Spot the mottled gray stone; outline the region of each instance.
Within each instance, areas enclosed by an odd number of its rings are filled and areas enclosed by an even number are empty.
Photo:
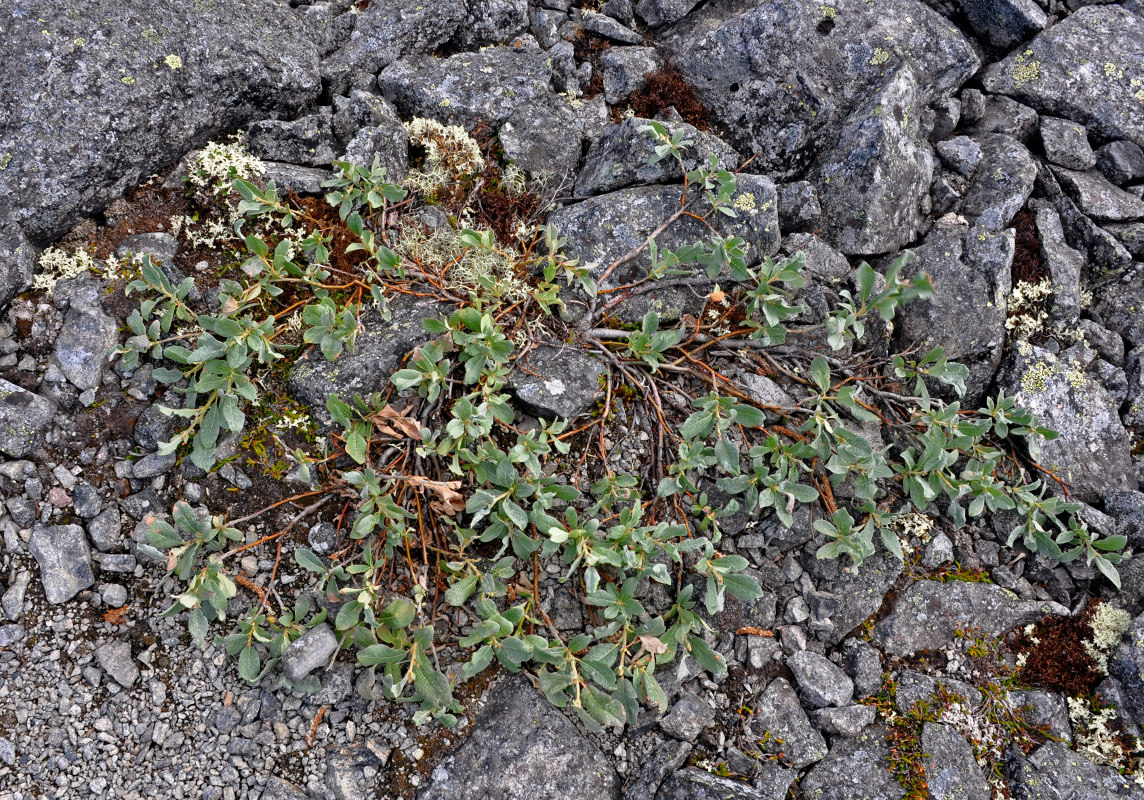
[[[786,759],[797,769],[801,769],[823,758],[827,753],[826,743],[821,734],[813,727],[799,703],[797,695],[789,682],[782,678],[776,678],[767,687],[758,700],[755,717],[751,724],[754,731],[761,737],[765,731],[771,735],[762,745],[768,753],[784,753]]]
[[[833,148],[842,127],[854,110],[889,82],[908,62],[916,82],[912,103],[918,110],[935,99],[952,95],[977,70],[980,61],[969,42],[942,16],[917,0],[892,0],[872,5],[859,0],[831,2],[829,18],[825,7],[793,0],[776,0],[764,3],[709,3],[680,23],[659,44],[660,53],[674,62],[710,111],[715,125],[729,134],[729,142],[743,153],[759,153],[751,167],[776,176],[807,168],[825,148]],[[881,185],[878,192],[898,191]]]
[[[328,166],[336,156],[330,110],[325,108],[325,113],[310,114],[291,121],[279,120],[262,120],[250,124],[247,129],[249,148],[253,154],[263,159],[305,166]]]
[[[857,571],[844,570],[840,560],[826,561],[817,559],[807,568],[813,570],[815,581],[820,592],[827,592],[844,599],[843,606],[831,617],[834,627],[828,631],[819,632],[817,636],[827,647],[833,647],[879,609],[888,591],[902,571],[902,562],[894,556],[880,549],[873,556],[867,559]]]
[[[538,48],[493,47],[474,53],[463,53],[447,58],[431,58],[427,56],[414,56],[391,63],[378,76],[379,86],[403,117],[425,117],[471,129],[483,121],[495,125],[503,123],[519,108],[534,104],[552,104],[565,102],[553,92],[547,54]]]
[[[601,394],[600,378],[606,373],[606,367],[600,360],[584,351],[569,345],[544,344],[526,354],[518,360],[508,379],[507,387],[519,403],[531,413],[547,419],[555,418],[572,419],[589,410]]]
[[[516,166],[533,176],[545,175],[554,187],[565,181],[570,181],[579,164],[581,149],[581,126],[574,112],[564,103],[548,104],[529,104],[516,109],[500,128],[498,134],[504,156]]]
[[[10,300],[29,286],[39,257],[39,251],[25,237],[21,230],[9,217],[6,212],[0,215],[0,310],[6,308]]]
[[[842,706],[848,703],[852,698],[854,686],[853,682],[842,669],[820,654],[809,651],[803,651],[790,657],[787,661],[803,698],[814,707]]]
[[[638,45],[643,44],[643,37],[624,24],[613,18],[604,14],[585,11],[581,17],[583,29],[587,32],[618,43],[630,45]]]
[[[878,692],[882,687],[882,670],[881,657],[878,651],[866,642],[856,639],[850,639],[845,644],[844,657],[847,671],[854,681],[856,699],[862,699]]]
[[[1144,108],[1135,97],[1139,81],[1144,80],[1144,63],[1139,58],[1139,43],[1144,35],[1144,17],[1116,5],[1084,6],[1039,35],[1026,47],[1018,48],[1002,61],[987,68],[981,77],[985,90],[1007,94],[1024,102],[1041,112],[1072,119],[1102,137],[1130,140],[1144,146]]]
[[[505,43],[525,30],[528,23],[528,0],[466,0],[467,12],[454,37],[454,44],[466,50],[471,50],[487,46]]]
[[[132,475],[138,479],[148,479],[168,472],[175,466],[178,456],[174,453],[162,455],[156,452],[148,454],[133,463],[132,468]]]
[[[655,800],[769,800],[770,796],[753,787],[749,784],[717,776],[708,771],[691,767],[674,773],[664,782],[655,796]]]
[[[961,211],[971,222],[975,221],[994,233],[1002,231],[1025,204],[1033,190],[1038,170],[1035,162],[1026,148],[1012,137],[1002,134],[990,134],[977,137],[982,150],[982,158],[968,187]]]
[[[1070,743],[1073,737],[1065,697],[1048,691],[1030,690],[1017,690],[1010,693],[1012,700],[1024,719],[1032,726],[1048,728],[1049,734]]]
[[[923,761],[928,788],[934,800],[990,800],[991,791],[974,756],[973,749],[963,736],[950,726],[931,722],[923,724],[921,740],[922,751],[928,757]]]
[[[703,730],[715,722],[715,711],[706,700],[694,694],[683,693],[668,712],[659,722],[660,728],[666,733],[676,739],[693,742]]]
[[[1040,131],[1042,143],[1047,159],[1053,164],[1073,170],[1086,170],[1096,166],[1096,157],[1088,141],[1087,132],[1083,126],[1068,120],[1043,115],[1040,119]]]
[[[856,736],[836,741],[828,756],[812,768],[799,783],[798,796],[801,800],[898,800],[906,794],[891,772],[885,730],[878,726],[869,726]]]
[[[390,302],[392,317],[387,323],[375,310],[367,311],[360,320],[363,329],[358,333],[354,350],[345,352],[333,362],[328,361],[318,348],[312,348],[298,360],[288,380],[288,387],[296,397],[309,405],[314,416],[325,425],[331,420],[326,405],[328,397],[336,392],[347,403],[358,393],[364,398],[389,386],[389,378],[400,366],[402,360],[409,351],[432,338],[421,325],[422,319],[446,316],[453,308],[444,303],[397,294]]]
[[[303,788],[276,776],[271,776],[267,781],[259,800],[310,800],[310,797]]]
[[[96,548],[101,551],[109,551],[121,545],[121,521],[119,509],[113,505],[100,513],[86,524],[89,537]]]
[[[796,181],[778,186],[780,227],[784,231],[789,232],[803,230],[817,229],[822,217],[822,208],[817,190],[814,184],[808,181]]]
[[[928,273],[934,288],[933,298],[913,302],[901,308],[895,320],[894,342],[900,350],[916,347],[923,353],[940,345],[949,359],[969,367],[964,403],[975,404],[980,401],[1002,359],[1006,337],[1005,328],[1007,301],[1011,288],[1011,268],[1015,245],[1012,232],[996,234],[949,219],[938,220],[915,253],[917,258],[905,268],[905,274]],[[929,390],[937,392],[945,391],[933,380]]]
[[[600,60],[605,99],[609,105],[616,105],[628,99],[632,94],[645,88],[647,75],[662,67],[662,61],[653,47],[613,47],[605,50],[600,56]]]
[[[1137,725],[1144,726],[1144,614],[1140,614],[1134,621],[1109,662],[1109,672],[1112,677],[1119,681],[1128,701],[1128,712]]]
[[[1054,172],[1060,183],[1071,196],[1080,210],[1096,221],[1117,222],[1132,221],[1144,216],[1144,201],[1128,193],[1111,183],[1097,170],[1078,172],[1055,167]]]
[[[1084,266],[1084,255],[1068,246],[1059,215],[1051,205],[1046,204],[1037,206],[1035,217],[1035,225],[1040,242],[1040,253],[1043,264],[1050,277],[1053,289],[1052,306],[1053,315],[1058,319],[1072,321],[1079,316],[1081,309],[1081,279]]]
[[[640,17],[651,27],[656,27],[675,22],[681,19],[693,8],[698,4],[699,0],[640,0],[636,4],[635,8]]]
[[[37,525],[34,529],[28,544],[29,550],[38,563],[46,598],[52,604],[63,603],[94,584],[94,576],[92,570],[91,553],[82,528],[76,525],[43,526]]]
[[[945,165],[967,178],[971,178],[982,158],[982,150],[977,141],[970,137],[962,135],[950,138],[938,143],[935,148],[938,155]]]
[[[620,789],[619,777],[607,758],[559,712],[521,677],[510,677],[494,688],[473,724],[471,734],[461,747],[435,767],[419,800],[483,800],[494,797],[500,800],[562,800],[573,797],[585,800],[617,800]]]
[[[266,182],[273,181],[278,191],[280,196],[290,192],[294,192],[300,195],[324,195],[326,191],[320,184],[331,179],[333,173],[328,169],[322,169],[306,167],[285,163],[269,161],[263,161],[265,169],[262,177]]]
[[[642,800],[653,797],[666,778],[679,770],[685,763],[692,750],[691,743],[667,739],[642,763],[638,776],[624,793],[624,800]]]
[[[1093,763],[1061,743],[1048,741],[1030,755],[1029,762],[1038,769],[1048,785],[1056,790],[1062,800],[1086,800],[1090,798],[1109,799],[1117,797],[1132,798],[1139,797],[1139,788],[1130,777],[1121,775],[1113,768]]]
[[[927,674],[910,670],[902,670],[898,675],[896,681],[897,687],[895,695],[896,706],[900,713],[907,713],[918,703],[933,702],[939,695],[939,690],[951,695],[962,698],[969,709],[975,710],[981,708],[982,694],[971,685],[949,677],[936,678]]]
[[[372,4],[355,17],[354,30],[340,48],[321,63],[322,79],[332,95],[345,95],[353,85],[367,83],[366,79],[394,61],[410,55],[431,52],[449,40],[457,30],[466,14],[466,0],[436,0],[432,4],[420,0],[388,0],[382,3]]]
[[[326,756],[325,784],[331,800],[359,800],[369,796],[373,787],[376,772],[387,763],[392,749],[370,739],[356,746],[333,749]]]
[[[822,236],[846,255],[890,252],[913,240],[925,222],[925,207],[933,172],[933,156],[920,125],[921,94],[913,70],[904,65],[879,89],[858,106],[843,124],[836,146],[822,157],[819,190],[824,215]]]
[[[130,688],[138,680],[139,671],[132,658],[131,647],[129,643],[124,641],[115,641],[107,643],[96,649],[95,657],[101,668],[120,685],[125,688]]]
[[[876,721],[877,711],[874,705],[864,704],[832,708],[823,708],[812,713],[812,720],[823,733],[832,736],[852,737],[857,735],[867,727]]]
[[[0,453],[12,458],[22,458],[38,447],[51,424],[56,407],[51,401],[0,378]]]
[[[1064,360],[1034,345],[1014,349],[1006,358],[998,374],[998,385],[1020,405],[1034,413],[1041,424],[1059,432],[1058,438],[1041,443],[1038,464],[1058,471],[1059,476],[1070,483],[1072,493],[1083,502],[1097,503],[1108,491],[1135,489],[1136,485],[1128,436],[1119,416],[1119,405],[1106,389],[1085,371],[1085,364]]]
[[[306,29],[286,5],[264,0],[216,0],[208,5],[162,0],[144,5],[103,0],[86,3],[82,14],[63,4],[40,5],[20,0],[4,5],[5,47],[0,58],[0,94],[8,99],[0,116],[0,207],[7,207],[28,238],[44,243],[55,240],[83,216],[99,210],[150,174],[162,171],[208,138],[230,132],[255,117],[295,113],[319,94],[318,52]]]
[[[300,680],[316,669],[327,664],[338,648],[338,640],[330,626],[323,623],[316,626],[290,644],[283,653],[282,660],[283,672],[288,679],[294,681]]]
[[[1109,180],[1120,186],[1144,178],[1144,150],[1136,143],[1123,140],[1118,140],[1107,144],[1096,151],[1097,166]]]
[[[1052,602],[1020,601],[1004,590],[992,584],[953,581],[949,583],[925,580],[915,583],[898,599],[891,614],[876,625],[874,631],[874,643],[889,655],[905,656],[921,651],[938,649],[951,641],[957,628],[978,630],[980,634],[990,637],[1001,637],[1016,627],[1040,620],[1045,615],[1067,615],[1069,609]]]
[[[631,117],[618,124],[609,124],[591,146],[575,182],[574,197],[584,198],[633,186],[683,181],[683,174],[678,161],[670,155],[650,165],[658,139],[650,132],[640,131],[652,121],[638,117]],[[716,136],[699,131],[687,123],[664,121],[663,125],[669,135],[681,134],[693,144],[683,151],[683,169],[690,171],[700,166],[708,166],[708,155],[715,155],[723,166],[734,169],[743,160],[741,156]]]
[[[73,303],[65,316],[64,325],[56,342],[53,356],[61,371],[71,383],[81,390],[98,389],[101,383],[104,368],[110,361],[110,350],[118,343],[119,326],[116,320],[104,312],[97,302],[88,304]]]

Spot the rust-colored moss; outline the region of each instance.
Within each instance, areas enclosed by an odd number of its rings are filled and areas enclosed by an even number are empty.
[[[1014,650],[1025,655],[1025,664],[1021,671],[1022,682],[1075,696],[1090,693],[1104,677],[1083,645],[1093,642],[1090,620],[1095,610],[1095,600],[1077,617],[1046,617],[1038,624],[1031,635],[1022,633],[1015,644]]]
[[[574,48],[574,58],[579,63],[589,62],[593,69],[591,81],[584,91],[583,98],[590,98],[600,94],[603,90],[602,66],[600,60],[601,54],[611,46],[609,41],[601,37],[590,34],[582,28],[578,28],[572,43]]]
[[[1035,227],[1033,214],[1028,211],[1022,211],[1016,215],[1013,221],[1015,232],[1015,250],[1012,268],[1012,280],[1014,285],[1019,282],[1036,283],[1048,276],[1040,255],[1040,244]]]
[[[709,113],[700,101],[694,87],[689,84],[678,70],[669,65],[647,75],[645,88],[633,94],[630,103],[637,116],[651,118],[670,107],[674,107],[684,121],[703,131],[710,128]]]

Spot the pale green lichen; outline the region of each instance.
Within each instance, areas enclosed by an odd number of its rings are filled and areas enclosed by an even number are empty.
[[[1131,626],[1132,616],[1127,612],[1102,601],[1097,605],[1088,625],[1093,633],[1093,641],[1083,641],[1085,650],[1095,663],[1102,674],[1108,674],[1108,658]]]
[[[875,47],[873,54],[868,63],[871,65],[875,66],[883,64],[888,61],[890,57],[890,53],[882,47]]]
[[[10,152],[6,152],[0,155],[0,172],[5,171],[11,162],[13,157]]]
[[[749,192],[742,192],[733,200],[733,205],[735,209],[751,214],[757,214],[757,205],[755,195]]]
[[[164,61],[170,69],[175,70],[182,68],[183,64],[181,57],[175,54],[170,54],[165,57]]]
[[[1026,392],[1037,393],[1045,390],[1049,381],[1053,376],[1054,372],[1051,366],[1044,362],[1035,362],[1024,374],[1021,379],[1022,390]]]
[[[1011,74],[1014,81],[1019,84],[1026,83],[1040,78],[1039,66],[1039,62],[1031,58],[1034,54],[1033,50],[1029,49],[1017,55],[1014,59]]]

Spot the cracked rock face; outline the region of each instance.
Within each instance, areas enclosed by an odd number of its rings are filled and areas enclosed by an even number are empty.
[[[45,596],[49,603],[59,604],[69,600],[81,591],[90,587],[95,583],[90,549],[81,527],[77,525],[59,525],[55,526],[36,526],[29,541],[29,550],[38,563]]]

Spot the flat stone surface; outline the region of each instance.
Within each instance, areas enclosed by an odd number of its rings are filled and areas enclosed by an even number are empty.
[[[55,409],[55,404],[39,395],[29,392],[10,382],[0,379],[0,453],[12,458],[23,458],[38,446],[50,426]]]
[[[591,741],[584,738],[569,721],[522,678],[513,677],[505,680],[491,691],[488,701],[475,720],[469,737],[459,749],[434,768],[427,787],[419,796],[419,800],[483,800],[494,797],[500,800],[564,800],[571,797],[587,800],[618,800],[620,779],[608,760]]]
[[[802,800],[898,800],[906,794],[891,772],[885,730],[878,726],[870,726],[856,736],[836,742],[827,757],[814,766],[798,784],[798,797]]]
[[[674,773],[662,784],[654,800],[769,800],[770,796],[746,783],[717,776],[705,770],[688,768]]]
[[[757,702],[756,715],[751,724],[753,730],[761,738],[765,732],[771,735],[763,745],[768,753],[783,753],[786,760],[797,769],[801,769],[823,758],[827,753],[826,743],[822,736],[810,723],[791,684],[783,678],[776,678],[767,687]]]
[[[669,735],[677,739],[693,742],[704,729],[715,722],[715,711],[702,697],[689,693],[683,693],[668,713],[659,722],[660,728]]]
[[[961,734],[948,725],[928,722],[923,725],[921,740],[922,751],[927,757],[923,763],[929,790],[934,800],[990,800],[991,791],[974,756],[972,747]]]
[[[522,406],[531,413],[549,419],[557,417],[568,420],[588,411],[602,394],[600,379],[606,372],[606,367],[600,360],[586,352],[567,345],[546,344],[534,349],[518,360],[508,379],[508,389]]]
[[[790,657],[787,661],[787,665],[792,671],[803,698],[815,707],[842,706],[849,702],[853,694],[853,682],[842,669],[821,655],[810,651],[802,651]]]
[[[951,641],[958,627],[989,637],[1000,637],[1017,627],[1037,621],[1046,615],[1067,615],[1069,609],[1052,602],[1021,601],[994,584],[953,581],[943,582],[926,580],[911,585],[898,600],[892,613],[874,627],[874,641],[886,654],[904,656],[921,651],[938,649]]]
[[[283,653],[282,662],[283,674],[292,681],[300,680],[316,669],[329,663],[338,647],[338,640],[330,626],[323,623],[316,626],[290,644]]]
[[[38,563],[46,598],[49,603],[58,604],[69,600],[81,591],[92,586],[95,581],[92,569],[91,552],[82,528],[77,525],[43,526],[36,525],[28,544],[29,550]]]

